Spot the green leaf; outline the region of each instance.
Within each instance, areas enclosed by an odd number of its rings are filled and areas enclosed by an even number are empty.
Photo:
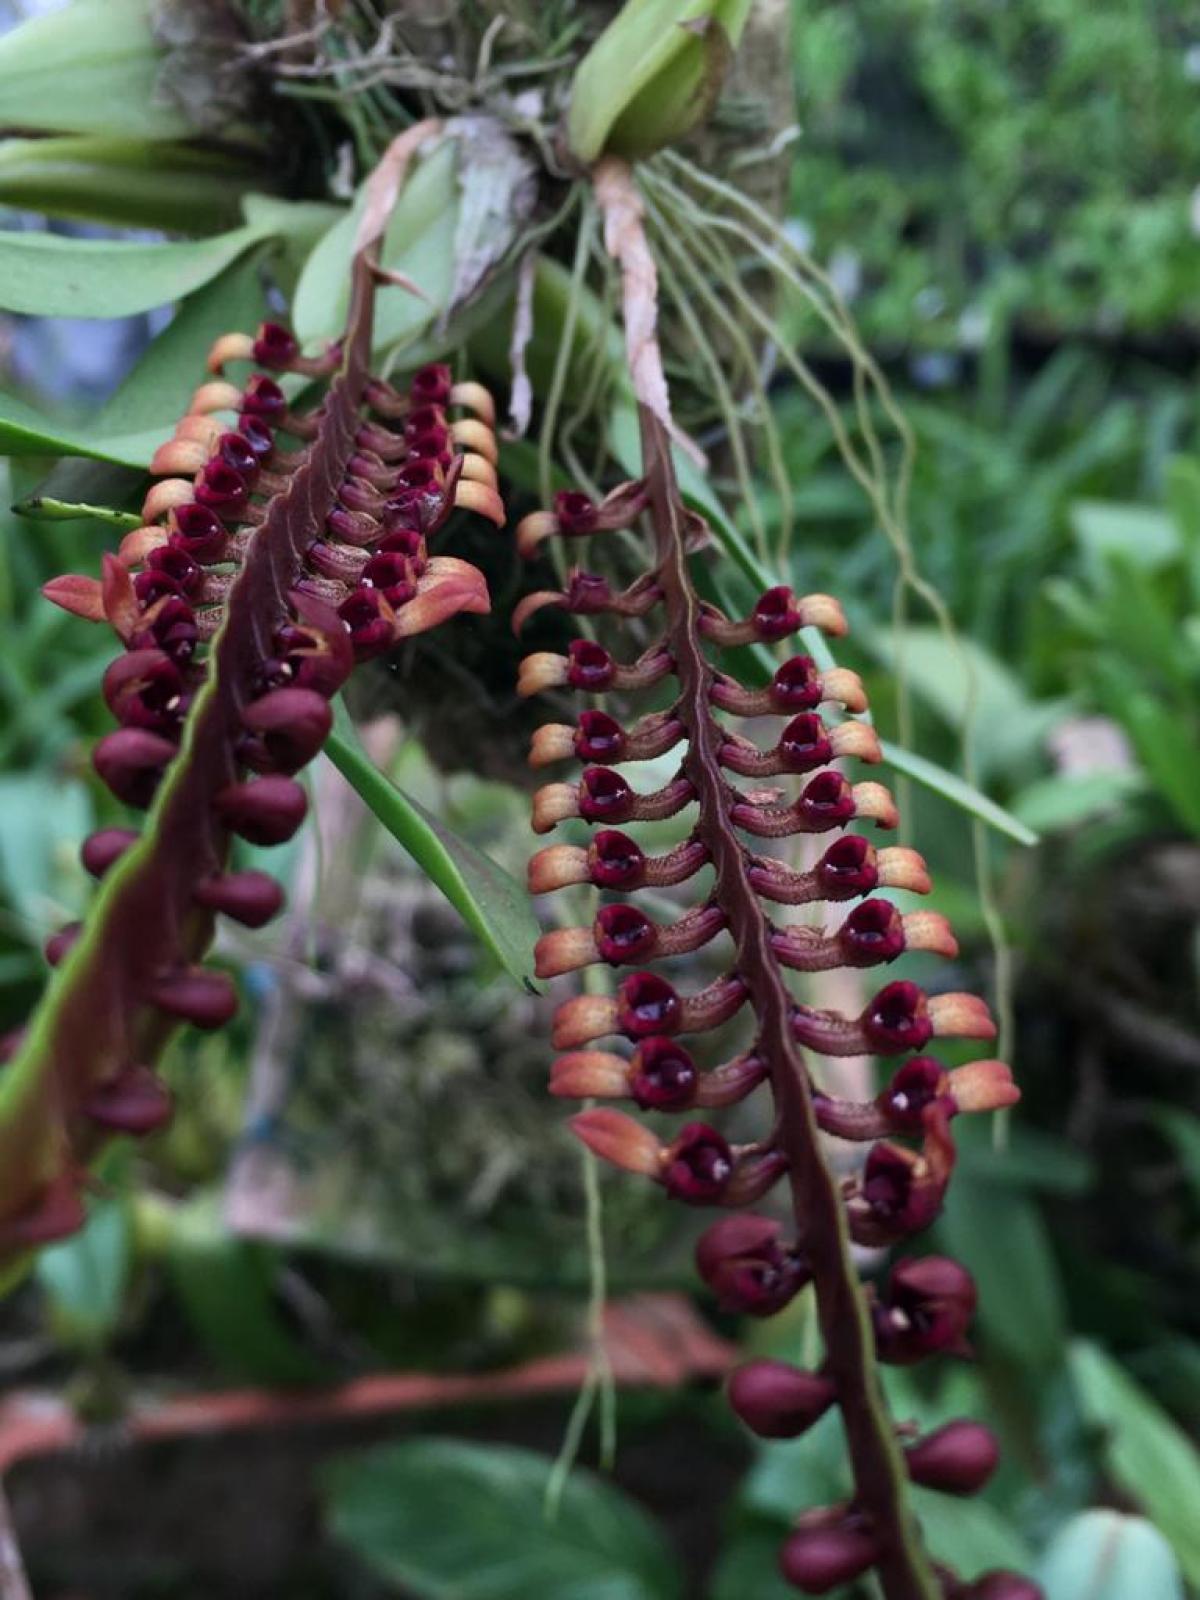
[[[409,276],[422,292],[420,296],[400,287],[388,287],[381,293],[372,344],[376,350],[400,346],[417,338],[448,305],[454,282],[454,248],[459,208],[456,140],[446,140],[408,172],[379,251],[383,267]],[[292,310],[292,324],[300,340],[307,342],[336,337],[344,324],[349,298],[350,262],[366,192],[361,187],[354,205],[323,236],[309,255],[297,285]]]
[[[784,1580],[778,1566],[779,1549],[787,1534],[786,1523],[756,1521],[740,1530],[723,1547],[714,1579],[711,1600],[795,1600],[796,1589]]]
[[[912,1507],[920,1522],[925,1540],[932,1555],[958,1572],[963,1579],[972,1580],[991,1568],[1027,1570],[1032,1561],[1032,1552],[1020,1533],[1002,1514],[984,1500],[953,1499],[932,1490],[915,1487],[910,1491]]]
[[[183,299],[216,276],[254,244],[267,236],[265,224],[246,225],[202,239],[167,242],[139,242],[70,238],[43,232],[0,232],[0,309],[26,314],[80,318],[116,318],[146,311]]]
[[[1101,1448],[1106,1471],[1115,1486],[1141,1507],[1171,1544],[1189,1583],[1200,1584],[1200,1519],[1196,1514],[1200,1501],[1200,1455],[1184,1433],[1109,1355],[1091,1342],[1079,1341],[1069,1351],[1070,1370],[1085,1420],[1102,1433]]]
[[[1178,556],[1181,548],[1178,530],[1172,518],[1162,511],[1139,505],[1081,499],[1070,506],[1070,522],[1079,548],[1093,576],[1101,576],[1108,557],[1120,555],[1147,571],[1160,568]]]
[[[1036,757],[1049,731],[1067,715],[1067,701],[1037,702],[1030,699],[1018,677],[975,640],[959,638],[956,649],[936,627],[906,627],[900,637],[890,628],[872,628],[864,633],[865,645],[896,673],[902,672],[907,683],[952,729],[959,730],[969,709],[971,713],[971,736],[979,766],[984,773],[1005,772]],[[974,704],[968,702],[968,671],[974,676]]]
[[[1064,1355],[1066,1331],[1065,1307],[1058,1272],[1044,1224],[1035,1204],[1020,1188],[976,1179],[965,1157],[936,1228],[947,1253],[961,1260],[977,1279],[980,1303],[979,1324],[986,1337],[1031,1371],[1044,1372],[1056,1365]]]
[[[1170,1546],[1150,1522],[1109,1509],[1095,1509],[1078,1514],[1058,1533],[1036,1570],[1047,1600],[1131,1600],[1184,1600],[1183,1582]]]
[[[77,1236],[43,1250],[36,1260],[35,1275],[47,1299],[56,1338],[75,1347],[92,1348],[102,1345],[115,1329],[121,1313],[132,1257],[130,1211],[125,1196],[96,1200],[90,1207],[86,1225]]]
[[[628,0],[580,63],[573,82],[567,125],[568,145],[577,159],[588,166],[606,152],[638,159],[685,136],[709,115],[751,10],[752,0]]]
[[[324,747],[327,755],[386,829],[396,838],[517,982],[535,991],[533,950],[539,931],[527,891],[485,854],[425,810],[373,764],[362,747],[349,714],[340,700],[335,706],[335,729]]]
[[[578,1469],[569,1476],[556,1517],[547,1518],[543,1502],[551,1463],[533,1452],[509,1447],[489,1447],[443,1439],[418,1439],[337,1461],[326,1474],[328,1521],[333,1535],[351,1547],[371,1569],[422,1600],[673,1600],[680,1593],[672,1558],[645,1512],[611,1485]]]
[[[327,1375],[320,1363],[300,1344],[283,1315],[273,1292],[279,1269],[277,1252],[268,1246],[231,1235],[223,1223],[217,1198],[203,1193],[172,1213],[166,1261],[172,1284],[192,1324],[222,1371],[236,1378],[274,1384],[311,1383]]]
[[[119,139],[87,135],[0,141],[0,204],[53,217],[196,234],[232,227],[239,221],[238,189],[261,179],[248,165],[221,152],[124,138]]]
[[[149,345],[137,363],[102,409],[90,420],[89,429],[102,441],[154,430],[169,430],[184,412],[191,395],[204,376],[207,354],[216,337],[232,331],[251,332],[268,312],[263,276],[264,248],[249,249],[183,301],[170,323]]]
[[[1190,832],[1200,834],[1200,753],[1189,741],[1176,716],[1160,701],[1146,691],[1132,690],[1119,697],[1115,691],[1121,675],[1115,667],[1112,674],[1113,686],[1107,697],[1109,713],[1118,717],[1128,734],[1143,767],[1178,819]]]
[[[1162,1133],[1174,1147],[1177,1158],[1187,1181],[1200,1197],[1200,1118],[1181,1107],[1160,1105],[1153,1108],[1150,1114]]]
[[[192,131],[180,112],[156,100],[155,87],[161,55],[155,44],[151,26],[152,0],[75,0],[68,7],[29,20],[0,39],[0,126],[71,133],[90,133],[148,139],[186,138]]]
[[[82,456],[119,465],[145,468],[157,447],[172,433],[173,419],[167,419],[163,425],[127,434],[104,438],[96,436],[92,423],[67,423],[47,417],[35,408],[11,395],[0,392],[0,452],[14,457],[55,455]]]
[[[1039,780],[1022,790],[1013,803],[1013,813],[1023,823],[1043,834],[1065,831],[1101,816],[1119,811],[1146,787],[1144,778],[1139,772],[1116,768],[1070,775],[1057,775]]]
[[[926,758],[886,740],[880,740],[884,761],[896,771],[906,775],[967,813],[974,816],[996,831],[1027,847],[1038,844],[1039,835],[1017,817],[953,772]]]

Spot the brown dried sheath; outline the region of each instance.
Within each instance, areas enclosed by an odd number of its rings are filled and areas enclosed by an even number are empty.
[[[714,672],[699,644],[699,601],[685,561],[684,514],[662,422],[644,406],[640,408],[643,459],[656,544],[656,574],[664,596],[667,641],[681,689],[676,709],[689,740],[682,767],[699,800],[695,833],[708,848],[715,871],[713,898],[725,911],[736,952],[736,968],[747,987],[757,1019],[761,1054],[769,1063],[780,1145],[788,1160],[799,1242],[811,1261],[829,1374],[835,1379],[856,1485],[856,1503],[868,1515],[880,1549],[877,1571],[887,1600],[937,1600],[939,1590],[906,1503],[906,1469],[878,1383],[871,1324],[855,1270],[841,1197],[822,1156],[805,1065],[790,1029],[792,1001],[771,946],[769,925],[748,876],[745,852],[728,814],[729,789],[717,758],[722,733],[711,714],[709,692]]]

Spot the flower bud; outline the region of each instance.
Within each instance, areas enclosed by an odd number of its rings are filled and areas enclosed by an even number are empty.
[[[452,376],[450,367],[443,363],[429,363],[415,371],[409,382],[409,394],[413,407],[429,405],[443,407],[449,402],[452,389]]]
[[[703,1123],[687,1124],[667,1149],[662,1180],[672,1197],[690,1204],[702,1205],[719,1203],[733,1176],[734,1162],[729,1144],[717,1130]]]
[[[252,782],[230,785],[216,796],[215,807],[222,824],[252,843],[266,846],[284,843],[293,836],[304,820],[309,805],[304,789],[291,777],[269,775]]]
[[[967,1353],[966,1331],[975,1312],[976,1292],[972,1276],[955,1261],[940,1256],[902,1260],[893,1267],[884,1290],[871,1308],[878,1358],[890,1364],[909,1365],[935,1352]]]
[[[236,1012],[238,1003],[236,987],[228,974],[197,967],[171,974],[154,985],[148,996],[152,1003],[169,1015],[206,1030],[219,1028],[229,1021]]]
[[[833,1525],[826,1523],[798,1527],[786,1540],[780,1552],[779,1565],[785,1579],[806,1594],[822,1595],[851,1582],[869,1570],[879,1558],[879,1546],[873,1535],[864,1527],[847,1520]]]
[[[197,903],[209,910],[221,913],[245,926],[256,929],[265,925],[282,911],[285,898],[283,888],[266,873],[255,869],[203,878],[193,887],[193,897]]]
[[[644,1110],[675,1111],[687,1109],[694,1103],[699,1074],[694,1061],[689,1052],[670,1038],[658,1036],[642,1039],[628,1066],[628,1089],[637,1104]]]
[[[253,737],[239,747],[239,754],[255,771],[294,773],[311,761],[320,750],[332,727],[332,713],[328,700],[312,689],[292,687],[277,689],[247,705],[242,712],[242,723]]]
[[[94,878],[101,879],[108,870],[139,838],[137,831],[120,828],[106,828],[95,832],[85,839],[80,850],[80,859],[86,871]]]
[[[681,1003],[677,992],[670,983],[655,973],[641,972],[626,978],[619,987],[617,995],[617,1027],[630,1038],[643,1039],[656,1034],[672,1034],[678,1031],[681,1023]]]
[[[1019,1574],[1010,1571],[996,1570],[980,1577],[963,1591],[962,1600],[1045,1600],[1044,1591],[1039,1585]]]
[[[278,423],[283,417],[287,409],[287,400],[282,389],[272,379],[260,374],[253,374],[238,398],[238,408],[241,413],[269,423]]]
[[[620,762],[627,746],[627,734],[618,721],[604,711],[588,710],[580,714],[574,736],[574,752],[581,761],[602,763],[606,765]]]
[[[905,1449],[908,1472],[915,1483],[950,1494],[971,1495],[979,1492],[991,1478],[998,1464],[999,1448],[994,1435],[985,1426],[965,1420],[951,1421]]]
[[[166,766],[176,755],[176,746],[160,735],[141,728],[122,728],[103,737],[93,749],[92,762],[97,773],[116,798],[141,810],[149,806]]]
[[[212,511],[224,521],[236,520],[245,510],[249,500],[249,487],[242,474],[218,458],[214,458],[205,465],[195,485],[195,500],[197,504]]]
[[[628,835],[613,829],[602,829],[595,833],[587,853],[588,873],[591,882],[600,888],[612,890],[637,888],[644,882],[646,858],[642,850]]]
[[[192,599],[197,595],[204,581],[204,573],[202,568],[184,549],[165,543],[150,550],[145,558],[147,571],[161,573],[175,584],[177,592]]]
[[[904,920],[893,903],[880,899],[865,901],[851,912],[836,934],[844,964],[854,967],[865,967],[892,962],[906,950],[906,932]]]
[[[171,529],[170,545],[203,566],[219,559],[225,552],[228,542],[228,533],[213,510],[207,506],[192,503],[175,507],[168,522]]]
[[[887,1087],[876,1098],[876,1103],[897,1132],[920,1133],[924,1125],[924,1115],[927,1108],[940,1098],[944,1099],[949,1110],[954,1107],[947,1093],[949,1078],[941,1064],[931,1057],[920,1056],[911,1058],[898,1068]]]
[[[181,723],[186,707],[183,681],[177,665],[159,649],[132,650],[112,661],[105,671],[102,683],[103,696],[114,717],[126,727],[141,728],[169,735],[174,734]]]
[[[635,796],[629,782],[621,775],[601,767],[588,767],[582,775],[578,814],[588,822],[627,821],[634,807]]]
[[[73,920],[48,937],[43,946],[43,954],[50,967],[58,967],[77,941],[82,930],[82,923]]]
[[[904,979],[890,984],[878,992],[862,1015],[861,1022],[869,1048],[877,1054],[896,1054],[922,1049],[934,1032],[926,995],[916,984]]]
[[[696,1246],[696,1264],[701,1276],[716,1295],[722,1310],[765,1318],[777,1314],[811,1279],[807,1264],[795,1251],[785,1249],[781,1242],[782,1224],[770,1218],[749,1214],[724,1219],[707,1229]]]
[[[379,590],[391,606],[398,607],[405,604],[414,597],[417,591],[417,575],[412,558],[396,550],[378,552],[369,558],[361,570],[361,580],[364,585]]]
[[[276,322],[264,321],[259,326],[250,347],[249,357],[257,364],[273,370],[286,370],[295,360],[300,352],[299,344],[290,330]]]
[[[760,1437],[777,1439],[798,1437],[818,1420],[836,1399],[836,1384],[824,1374],[808,1372],[779,1360],[759,1359],[738,1368],[729,1380],[728,1395],[731,1407],[745,1425]]]
[[[378,590],[360,586],[338,609],[338,614],[348,631],[356,660],[364,661],[386,653],[395,645],[394,614],[390,606]]]
[[[595,920],[593,932],[595,950],[601,960],[613,966],[623,965],[650,958],[659,942],[659,930],[646,914],[633,905],[621,904],[602,907]]]
[[[170,1091],[148,1066],[134,1065],[123,1069],[114,1076],[92,1087],[82,1105],[83,1114],[109,1132],[139,1136],[149,1134],[165,1124],[172,1114],[173,1103]]]

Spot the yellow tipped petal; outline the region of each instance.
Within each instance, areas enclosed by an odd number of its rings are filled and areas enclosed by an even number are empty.
[[[475,382],[461,382],[451,388],[449,398],[450,404],[461,406],[473,412],[484,423],[490,427],[494,427],[496,416],[495,402],[489,390],[482,384]]]
[[[130,567],[141,565],[152,550],[165,545],[168,541],[168,533],[162,526],[152,524],[132,530],[124,536],[118,549],[118,558],[125,566]]]
[[[182,417],[175,431],[175,439],[197,441],[211,447],[226,429],[214,416],[189,413]]]
[[[662,1162],[662,1149],[656,1136],[633,1118],[623,1113],[601,1108],[582,1112],[570,1119],[571,1129],[593,1154],[627,1171],[654,1178],[659,1175]]]
[[[980,997],[967,993],[958,992],[929,997],[929,1013],[936,1036],[987,1039],[995,1037],[996,1028],[987,1005]]]
[[[568,682],[569,663],[567,657],[551,652],[537,652],[521,660],[518,673],[517,692],[521,698],[528,698],[550,688],[561,687]]]
[[[837,725],[830,730],[829,737],[834,757],[859,759],[869,763],[878,763],[883,759],[878,735],[872,726],[862,723],[849,721]]]
[[[573,728],[565,724],[547,724],[536,729],[533,735],[528,761],[531,767],[538,768],[571,757],[575,754],[574,742],[575,733]]]
[[[931,891],[932,883],[925,861],[918,852],[906,847],[887,847],[878,851],[876,862],[881,887],[900,888],[923,895]]]
[[[588,850],[576,846],[558,845],[539,850],[529,861],[527,869],[527,883],[530,894],[548,893],[563,887],[590,881]]]
[[[498,477],[494,466],[482,455],[469,453],[462,456],[461,481],[474,482],[486,485],[494,490],[498,489]]]
[[[815,594],[799,598],[797,605],[802,626],[812,626],[831,636],[839,637],[848,633],[848,626],[842,606],[834,597],[823,594]]]
[[[535,975],[541,979],[549,979],[594,964],[599,958],[591,928],[579,927],[553,930],[541,936],[535,947]]]
[[[861,677],[851,669],[838,667],[819,674],[824,699],[842,704],[849,713],[860,713],[868,710],[868,701]]]
[[[578,794],[575,786],[564,783],[545,785],[534,794],[532,805],[532,830],[539,834],[550,832],[559,822],[579,815]]]
[[[157,448],[149,465],[151,474],[195,474],[203,468],[209,458],[209,449],[204,443],[174,437]]]
[[[461,476],[455,486],[454,503],[456,507],[473,511],[485,517],[499,527],[503,526],[506,520],[506,514],[503,502],[497,491],[489,485]]]
[[[555,513],[543,510],[528,514],[518,523],[516,531],[517,547],[520,554],[529,559],[536,551],[539,544],[558,532],[559,524]]]
[[[430,560],[418,581],[416,595],[396,611],[393,624],[394,638],[401,639],[421,633],[460,613],[487,614],[490,610],[490,599],[484,577],[474,566],[458,558],[438,557]]]
[[[899,813],[890,791],[883,785],[871,781],[854,785],[852,789],[857,818],[874,821],[878,827],[889,829],[896,827],[899,820]]]
[[[569,1098],[619,1098],[628,1094],[629,1064],[624,1058],[610,1052],[596,1051],[575,1051],[557,1058],[552,1065],[549,1088],[552,1096]]]
[[[193,394],[187,408],[188,413],[205,414],[223,410],[236,411],[241,403],[241,391],[230,382],[215,380],[201,385]]]
[[[555,1049],[570,1050],[615,1032],[618,1020],[618,1007],[615,999],[608,997],[581,995],[567,1001],[558,1008],[553,1021],[552,1044]]]
[[[471,418],[454,421],[450,427],[451,438],[466,449],[477,454],[494,466],[498,463],[498,447],[495,434],[491,428],[484,422]]]
[[[221,374],[224,364],[229,361],[242,360],[249,361],[253,360],[254,340],[252,336],[242,333],[229,333],[218,338],[211,347],[207,359],[207,370],[214,374]]]
[[[1000,1110],[1017,1103],[1020,1098],[1020,1091],[1012,1079],[1011,1071],[1007,1063],[988,1058],[952,1070],[949,1075],[950,1091],[960,1111],[967,1113]]]
[[[957,956],[959,948],[948,920],[941,914],[930,911],[920,911],[904,915],[903,920],[906,949],[913,951],[922,951],[937,954],[950,959]]]
[[[141,514],[146,523],[152,522],[175,507],[191,503],[194,498],[194,484],[189,480],[178,478],[167,478],[152,486],[141,508]]]

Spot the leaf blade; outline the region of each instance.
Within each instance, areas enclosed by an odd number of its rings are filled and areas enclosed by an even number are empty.
[[[539,932],[526,890],[477,848],[448,829],[376,767],[364,751],[345,706],[339,701],[335,708],[335,727],[325,746],[325,752],[379,820],[425,872],[515,980],[528,989],[535,989],[533,947]]]

